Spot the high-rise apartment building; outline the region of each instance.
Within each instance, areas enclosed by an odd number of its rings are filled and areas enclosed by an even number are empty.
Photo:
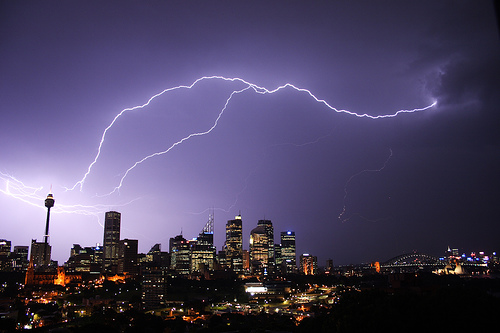
[[[144,267],[142,273],[142,278],[141,282],[142,288],[142,301],[143,309],[146,310],[165,307],[165,301],[167,293],[167,274],[166,270],[161,267],[154,264],[154,263],[150,263]]]
[[[103,249],[104,257],[103,264],[103,268],[105,272],[113,273],[117,273],[117,269],[119,256],[120,228],[121,220],[121,213],[115,211],[105,212],[104,234]]]
[[[224,246],[225,253],[226,257],[226,265],[234,271],[234,272],[239,273],[243,271],[243,259],[242,236],[242,219],[240,214],[233,220],[227,221],[226,228],[226,240]]]
[[[297,269],[296,264],[296,252],[295,231],[286,231],[281,233],[281,258],[282,262],[281,265],[282,269],[282,273],[287,274],[292,273],[296,273]]]

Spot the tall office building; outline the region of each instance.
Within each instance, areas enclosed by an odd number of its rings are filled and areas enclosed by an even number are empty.
[[[296,253],[295,232],[293,231],[286,231],[281,233],[281,256],[282,264],[281,262],[282,272],[285,274],[296,273],[297,270],[296,265]]]
[[[138,264],[137,260],[138,256],[138,240],[128,239],[124,239],[119,241],[119,245],[118,274],[128,274],[134,276],[138,275]]]
[[[253,274],[260,275],[267,275],[268,264],[269,260],[269,248],[268,244],[269,242],[267,233],[264,225],[259,225],[251,231],[250,236],[250,260],[251,270]]]
[[[32,261],[35,268],[39,268],[42,266],[47,266],[50,262],[51,250],[51,246],[47,245],[43,242],[37,242],[37,240],[36,239],[32,239],[30,257],[30,261]]]
[[[177,235],[176,237],[170,238],[169,245],[169,251],[171,256],[171,260],[170,265],[172,270],[174,270],[177,274],[182,275],[189,275],[191,267],[190,260],[190,245],[188,241],[181,235]]]
[[[119,256],[120,228],[121,220],[121,213],[115,211],[105,212],[104,238],[103,245],[104,260],[103,261],[103,271],[111,273],[117,273],[117,269]]]
[[[268,239],[267,247],[268,249],[268,270],[270,274],[274,271],[275,261],[275,256],[276,258],[274,247],[275,249],[274,238],[274,228],[272,224],[271,220],[267,220],[263,219],[258,221],[258,226],[263,225]]]
[[[12,266],[14,271],[22,271],[22,272],[26,271],[29,262],[28,259],[29,247],[27,246],[14,246],[14,250],[12,253]]]
[[[191,273],[197,272],[201,273],[205,273],[209,270],[213,270],[215,261],[216,249],[214,246],[213,233],[214,225],[214,221],[213,214],[210,214],[208,222],[207,222],[196,240],[192,242],[191,249]]]
[[[281,265],[282,261],[281,250],[281,244],[275,244],[274,246],[275,264],[278,270]]]
[[[239,273],[243,271],[243,259],[242,236],[242,219],[240,214],[233,220],[227,221],[226,228],[226,240],[224,246],[226,257],[226,265],[234,271],[234,272]]]

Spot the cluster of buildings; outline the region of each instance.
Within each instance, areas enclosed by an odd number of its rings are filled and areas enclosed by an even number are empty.
[[[214,223],[213,214],[209,214],[209,219],[197,237],[189,240],[180,235],[170,238],[168,252],[161,249],[161,244],[155,244],[147,254],[138,253],[138,239],[120,239],[121,212],[111,211],[105,213],[103,244],[86,248],[76,243],[72,248],[69,259],[60,267],[56,261],[51,260],[51,246],[48,241],[50,210],[54,205],[54,198],[50,193],[44,203],[47,208],[46,228],[43,242],[32,239],[31,249],[26,246],[15,246],[12,252],[11,242],[7,240],[0,240],[0,271],[22,272],[26,274],[25,286],[38,285],[80,283],[84,281],[93,281],[101,279],[125,279],[132,278],[141,281],[143,288],[143,298],[157,300],[162,298],[165,292],[166,278],[171,277],[181,277],[193,279],[211,279],[229,276],[271,278],[300,273],[313,275],[317,272],[317,258],[306,253],[301,256],[297,266],[296,240],[294,231],[284,231],[280,233],[280,243],[274,242],[274,228],[270,220],[259,220],[256,227],[251,231],[249,250],[243,249],[243,221],[240,213],[232,220],[227,221],[225,228],[226,235],[223,248],[217,252],[214,242]]]
[[[254,278],[247,287],[257,288],[256,297],[267,297],[284,294],[281,278],[293,274],[314,275],[318,273],[317,257],[309,254],[302,254],[297,262],[295,231],[280,231],[279,242],[275,242],[274,228],[271,220],[263,219],[250,231],[249,250],[243,248],[243,221],[240,213],[225,224],[225,240],[222,249],[218,251],[214,244],[214,219],[212,213],[197,237],[189,240],[181,234],[170,238],[168,251],[163,251],[160,244],[154,244],[147,253],[138,253],[138,239],[120,239],[121,213],[114,211],[105,212],[103,240],[102,245],[83,247],[78,244],[73,245],[69,259],[61,266],[51,259],[51,247],[48,241],[50,210],[54,205],[54,199],[50,193],[45,201],[47,212],[45,233],[43,241],[32,240],[31,249],[27,246],[14,246],[13,252],[10,240],[0,239],[0,271],[25,274],[25,286],[81,284],[87,282],[110,280],[114,281],[132,279],[141,283],[142,303],[146,310],[161,306],[165,301],[168,282],[169,278],[180,278],[202,280],[237,277],[241,279]],[[460,255],[457,249],[447,249],[445,257],[440,258],[418,253],[412,253],[401,255],[383,263],[372,263],[365,267],[340,267],[334,268],[332,260],[328,260],[325,270],[325,274],[362,275],[366,271],[380,273],[411,272],[425,270],[432,270],[442,274],[483,273],[499,262],[496,252],[490,257],[481,252],[470,256]]]

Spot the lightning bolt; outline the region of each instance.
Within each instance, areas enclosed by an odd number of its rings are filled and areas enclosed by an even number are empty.
[[[227,107],[230,101],[235,94],[238,94],[244,92],[251,87],[245,87],[244,89],[233,91],[227,99],[223,107],[219,113],[213,125],[207,130],[202,132],[198,132],[192,133],[178,141],[173,144],[165,150],[148,155],[140,160],[139,160],[126,170],[124,174],[120,180],[119,185],[114,188],[110,193],[106,194],[106,196],[111,194],[119,190],[122,186],[125,179],[129,173],[136,167],[140,164],[151,158],[158,156],[163,155],[167,153],[177,146],[190,139],[194,137],[206,135],[213,131],[217,126],[219,121]]]
[[[348,195],[348,191],[347,189],[349,185],[352,180],[353,179],[364,173],[373,172],[380,172],[385,169],[389,161],[392,157],[393,153],[392,149],[389,149],[390,153],[388,157],[385,161],[382,167],[378,169],[369,169],[363,170],[351,176],[346,182],[344,186],[343,208],[341,212],[337,218],[343,222],[346,222],[352,218],[352,216],[351,216],[347,218],[343,218],[346,212],[346,200]],[[366,220],[373,221],[375,220],[371,220],[370,220],[358,214],[352,214],[358,216],[359,216]],[[374,222],[381,220],[382,219],[379,219]]]
[[[146,108],[156,99],[162,95],[183,89],[191,89],[203,81],[209,81],[213,80],[226,82],[240,85],[237,89],[232,90],[221,107],[217,116],[212,125],[204,131],[194,132],[185,136],[165,149],[143,157],[127,168],[116,187],[106,195],[110,195],[120,190],[127,176],[137,167],[151,158],[163,155],[190,139],[210,134],[217,126],[220,120],[233,98],[240,94],[249,91],[262,95],[274,94],[286,89],[290,89],[307,96],[315,102],[323,105],[328,109],[337,113],[342,113],[361,118],[377,119],[392,118],[404,113],[412,113],[424,111],[435,107],[437,102],[421,108],[399,110],[392,113],[380,115],[371,115],[367,113],[358,113],[333,107],[325,100],[318,97],[309,90],[304,88],[298,87],[290,83],[283,84],[273,89],[269,89],[247,81],[241,78],[231,78],[220,76],[204,76],[195,80],[189,85],[181,85],[165,89],[152,96],[143,104],[121,110],[104,130],[101,136],[94,159],[88,166],[82,178],[71,187],[64,187],[65,191],[72,191],[79,188],[82,193],[84,185],[93,168],[98,161],[102,153],[102,149],[109,131],[115,126],[118,119],[126,113],[139,111]],[[43,205],[39,205],[45,198],[40,193],[44,188],[29,186],[13,176],[0,172],[0,188],[0,192],[6,195],[43,210]],[[100,216],[109,209],[109,205],[67,205],[59,201],[53,212],[57,213],[87,215],[96,217],[98,223],[102,226]],[[347,187],[351,179],[364,172],[373,171],[380,171],[383,167],[379,170],[365,170],[351,177],[347,182],[345,187],[344,208],[339,218],[345,214],[345,202],[347,195]],[[126,206],[132,202],[122,204],[113,204],[113,207]],[[312,142],[308,142],[302,145],[314,144],[324,137]],[[244,191],[247,185],[248,176],[244,188],[239,194]],[[238,197],[231,207],[235,207]]]
[[[45,197],[41,192],[44,187],[35,187],[27,185],[10,174],[0,172],[0,183],[3,183],[0,188],[0,192],[15,199],[42,210],[46,209],[40,203],[44,201]],[[99,205],[84,205],[80,204],[74,205],[70,205],[61,203],[58,198],[58,204],[50,211],[55,214],[75,214],[95,217],[98,223],[103,227],[103,224],[100,217],[109,209],[109,205],[97,204]],[[113,207],[122,207],[130,204],[138,199],[131,200],[132,201],[117,205],[113,204]]]
[[[39,203],[40,201],[44,199],[39,193],[44,187],[33,187],[25,185],[23,182],[17,179],[13,176],[2,172],[0,172],[0,181],[4,183],[4,187],[0,188],[0,192],[6,195],[14,198],[35,207],[42,208]]]
[[[306,94],[316,102],[322,104],[332,111],[339,113],[344,113],[361,118],[379,119],[395,117],[404,113],[413,113],[427,110],[435,106],[437,102],[431,104],[422,108],[408,109],[404,109],[388,114],[378,115],[374,116],[367,113],[358,113],[342,109],[338,109],[330,105],[326,100],[319,98],[307,89],[298,87],[290,83],[279,86],[273,89],[269,89],[252,83],[240,78],[229,78],[221,76],[204,76],[197,79],[189,85],[181,85],[165,89],[149,98],[146,103],[134,107],[126,108],[117,114],[109,125],[105,128],[98,146],[96,155],[88,167],[86,172],[83,177],[70,188],[66,188],[66,190],[73,190],[78,187],[82,192],[85,181],[90,174],[93,167],[97,162],[101,154],[102,147],[105,141],[107,133],[114,125],[119,118],[126,113],[146,108],[156,98],[170,92],[181,89],[191,89],[197,84],[203,81],[210,80],[219,80],[243,84],[244,88],[232,91],[218,115],[213,125],[205,131],[192,133],[179,140],[166,149],[146,156],[136,162],[125,171],[118,184],[108,195],[119,191],[122,186],[125,179],[132,170],[147,160],[154,157],[166,154],[177,146],[194,137],[206,135],[214,130],[232,98],[236,95],[252,89],[255,93],[263,95],[276,93],[287,88]]]

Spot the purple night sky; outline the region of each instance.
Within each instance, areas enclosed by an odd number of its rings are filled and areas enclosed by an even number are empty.
[[[334,1],[323,2],[267,1],[3,1],[0,5],[0,141],[0,238],[11,240],[13,245],[29,245],[32,239],[43,240],[46,212],[43,201],[52,186],[55,202],[49,227],[54,260],[67,261],[72,245],[93,246],[103,241],[102,225],[105,210],[122,212],[122,238],[139,239],[139,251],[146,252],[157,242],[167,251],[169,238],[182,233],[188,239],[196,237],[208,219],[209,209],[215,208],[215,242],[219,251],[225,238],[225,222],[241,212],[244,230],[244,248],[248,249],[249,233],[262,218],[273,220],[276,243],[282,230],[295,230],[297,237],[297,252],[316,255],[321,266],[331,257],[336,265],[384,260],[414,250],[440,256],[448,245],[464,251],[495,251],[499,249],[500,127],[500,51],[495,9],[491,1]],[[152,96],[168,88],[191,84],[203,76],[237,77],[270,91],[287,83],[304,88],[336,109],[376,116],[438,104],[424,111],[377,119],[335,112],[305,93],[288,87],[271,94],[259,94],[251,88],[229,97],[249,85],[218,79],[202,80],[190,89],[169,90],[145,107],[124,112],[107,131],[99,157],[80,187],[80,183],[97,154],[102,134],[122,110],[145,104]],[[125,174],[138,160],[173,147],[169,152],[149,158]],[[174,145],[191,134],[210,131],[193,137]]]

